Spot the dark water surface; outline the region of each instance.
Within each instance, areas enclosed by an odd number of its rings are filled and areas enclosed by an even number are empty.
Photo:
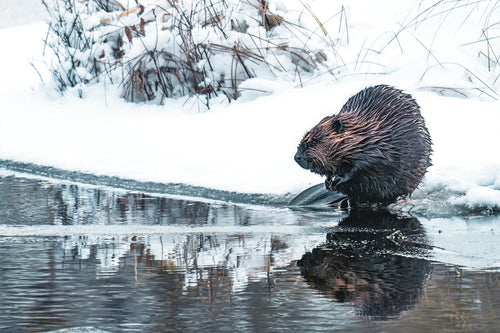
[[[0,173],[0,332],[200,332],[378,332],[469,331],[493,332],[500,330],[500,229],[500,219],[495,217],[434,219],[399,217],[386,213],[356,213],[311,211],[170,197],[14,175],[5,170]]]

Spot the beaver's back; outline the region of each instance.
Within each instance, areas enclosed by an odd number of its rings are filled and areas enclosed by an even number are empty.
[[[364,89],[350,98],[342,108],[338,115],[347,114],[356,118],[360,127],[366,127],[366,131],[360,131],[358,135],[365,135],[366,151],[356,156],[369,167],[372,154],[383,155],[388,163],[381,169],[372,170],[368,167],[365,168],[365,174],[359,174],[347,184],[343,192],[360,202],[390,202],[395,200],[398,196],[411,194],[421,182],[428,168],[431,164],[431,139],[420,111],[420,107],[412,97],[398,89],[384,84]]]

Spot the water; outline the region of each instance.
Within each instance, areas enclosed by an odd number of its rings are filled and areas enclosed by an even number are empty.
[[[376,214],[297,210],[277,206],[234,204],[216,201],[165,196],[16,175],[4,170],[0,175],[0,332],[207,332],[370,332],[473,331],[492,332],[500,329],[500,256],[499,217],[483,217],[467,220],[456,217],[434,219],[396,216],[385,213]]]

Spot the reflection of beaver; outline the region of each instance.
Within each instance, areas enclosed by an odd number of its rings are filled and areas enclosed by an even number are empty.
[[[431,262],[426,259],[430,254],[428,240],[419,221],[412,217],[403,218],[384,211],[377,212],[358,210],[352,210],[349,215],[340,222],[338,228],[332,229],[327,235],[327,242],[304,254],[297,264],[310,287],[335,300],[352,303],[356,308],[359,314],[374,319],[385,319],[395,317],[419,303],[432,270]],[[399,238],[392,237],[399,233]]]
[[[420,183],[427,169],[430,165],[431,139],[418,105],[412,97],[402,91],[386,85],[379,85],[364,89],[349,99],[337,115],[326,117],[307,133],[299,144],[295,159],[300,166],[327,177],[325,183],[328,190],[333,190],[346,194],[353,203],[379,203],[388,204],[395,201],[398,197],[411,194]]]

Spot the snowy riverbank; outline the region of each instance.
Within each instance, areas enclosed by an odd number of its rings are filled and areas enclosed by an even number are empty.
[[[0,63],[3,67],[0,85],[0,159],[19,161],[96,174],[163,183],[180,183],[236,192],[282,194],[298,192],[322,179],[300,168],[293,159],[296,146],[303,134],[323,117],[337,112],[349,96],[368,85],[379,83],[395,85],[412,93],[420,105],[434,142],[433,166],[429,170],[420,193],[446,190],[453,194],[448,200],[452,203],[474,207],[500,207],[500,157],[498,153],[500,113],[499,103],[489,98],[472,94],[469,98],[443,97],[427,87],[448,84],[463,73],[458,70],[443,71],[430,82],[421,81],[426,56],[415,44],[402,55],[389,54],[379,61],[395,61],[390,73],[375,75],[355,75],[336,81],[333,76],[323,75],[301,88],[286,82],[252,79],[245,83],[249,87],[257,87],[269,93],[263,94],[247,93],[234,103],[214,103],[209,112],[199,112],[194,99],[182,98],[168,101],[162,106],[126,103],[115,89],[93,86],[86,90],[84,99],[76,98],[76,92],[70,91],[63,97],[40,86],[39,76],[28,61],[34,61],[46,81],[47,75],[40,63],[47,26],[42,21],[0,29],[0,38],[3,42]],[[349,6],[349,45],[344,46],[346,55],[357,52],[364,40],[376,40],[375,35],[397,23],[396,17],[374,30],[375,20],[366,20],[367,14],[355,15],[362,6],[359,1]],[[470,60],[470,55],[455,44],[436,49],[443,60],[449,52],[465,66]],[[460,29],[465,32],[470,23],[466,22]],[[465,87],[461,81],[456,84]]]

